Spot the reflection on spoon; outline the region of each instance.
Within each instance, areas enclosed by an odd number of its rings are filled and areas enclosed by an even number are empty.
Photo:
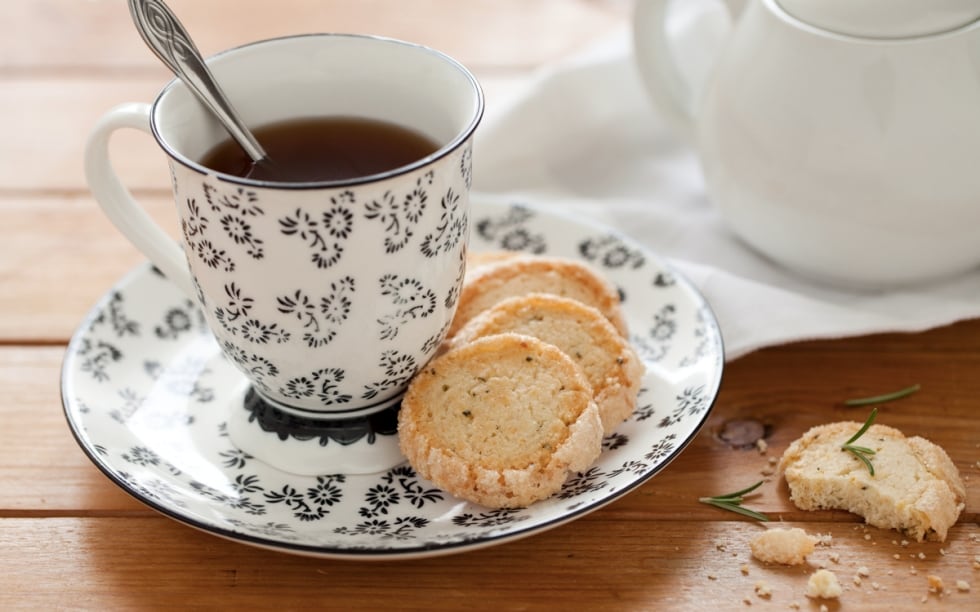
[[[172,70],[211,111],[231,136],[245,151],[253,162],[253,167],[248,174],[261,167],[264,171],[271,164],[265,151],[241,119],[222,91],[187,32],[171,10],[162,0],[129,0],[129,6],[134,23],[144,41],[159,59]]]

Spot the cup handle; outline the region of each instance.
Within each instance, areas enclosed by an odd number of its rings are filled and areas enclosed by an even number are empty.
[[[108,218],[169,280],[190,297],[195,297],[196,293],[183,250],[149,215],[135,200],[127,188],[121,183],[110,162],[108,148],[110,137],[119,128],[133,128],[151,134],[150,121],[151,106],[143,103],[126,103],[111,109],[98,121],[87,142],[84,155],[86,179],[95,198]]]
[[[633,16],[633,43],[635,58],[640,73],[653,104],[665,117],[670,125],[689,141],[693,141],[696,117],[690,76],[685,75],[675,60],[667,34],[666,27],[671,0],[637,0]],[[731,22],[741,13],[745,0],[723,0]]]

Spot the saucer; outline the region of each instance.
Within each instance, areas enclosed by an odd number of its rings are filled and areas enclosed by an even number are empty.
[[[571,476],[557,495],[523,509],[491,509],[458,500],[417,475],[407,462],[373,475],[338,473],[304,477],[276,470],[236,448],[227,436],[230,413],[241,408],[241,375],[222,355],[196,306],[150,265],[141,266],[125,277],[94,307],[69,344],[62,371],[62,395],[67,421],[81,448],[102,472],[129,494],[158,511],[190,526],[245,544],[315,557],[357,559],[396,559],[442,555],[489,546],[538,533],[583,516],[623,496],[655,475],[682,451],[705,422],[719,389],[724,361],[721,334],[709,306],[693,286],[665,262],[628,238],[594,224],[519,205],[473,203],[471,249],[478,251],[505,249],[573,258],[591,264],[619,288],[633,344],[647,368],[635,413],[604,441],[602,455],[588,471]]]

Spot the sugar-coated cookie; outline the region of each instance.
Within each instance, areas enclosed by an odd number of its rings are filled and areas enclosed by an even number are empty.
[[[600,455],[603,430],[592,390],[581,369],[559,349],[533,337],[508,333],[478,339],[436,357],[415,376],[403,400],[399,416],[399,436],[402,451],[419,474],[454,496],[489,507],[523,507],[557,493],[570,473],[586,470]]]
[[[505,299],[471,319],[451,340],[451,346],[459,347],[477,338],[508,332],[513,332],[532,336],[558,347],[582,368],[593,390],[605,433],[610,433],[633,412],[645,367],[630,345],[598,310],[579,301],[550,294],[533,293]]]
[[[455,316],[448,334],[453,335],[480,312],[507,298],[532,293],[547,293],[578,300],[599,310],[625,338],[628,334],[626,322],[621,310],[619,295],[615,288],[587,265],[569,259],[550,257],[516,257],[478,268],[466,276]]]

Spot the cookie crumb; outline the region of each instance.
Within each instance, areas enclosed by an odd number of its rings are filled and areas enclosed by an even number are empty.
[[[750,569],[748,565],[749,564],[743,564],[740,566],[740,570],[742,574],[747,576],[749,573]]]
[[[836,564],[840,564],[840,554],[836,552],[832,552],[829,556],[830,561],[831,561]]]
[[[938,576],[931,574],[927,575],[928,586],[929,585],[928,589],[930,593],[934,593],[941,594],[944,589],[944,584],[942,579]]]
[[[816,571],[809,577],[806,591],[805,593],[807,597],[829,599],[836,599],[842,594],[843,590],[835,574],[831,570],[822,569]]]
[[[750,546],[753,556],[760,561],[776,563],[787,565],[799,565],[804,563],[807,555],[813,552],[817,539],[810,535],[800,528],[785,529],[781,528],[771,528],[760,534],[750,541]]]
[[[755,582],[754,589],[756,594],[760,597],[765,598],[769,598],[772,594],[772,590],[770,586],[764,581],[759,581]]]
[[[758,450],[760,454],[766,454],[768,447],[768,443],[762,438],[756,439],[755,445]]]
[[[859,575],[863,577],[867,577],[870,576],[870,571],[866,566],[862,566],[857,569],[858,576]]]
[[[956,585],[957,590],[961,592],[966,592],[970,590],[970,584],[964,580],[957,580]]]

